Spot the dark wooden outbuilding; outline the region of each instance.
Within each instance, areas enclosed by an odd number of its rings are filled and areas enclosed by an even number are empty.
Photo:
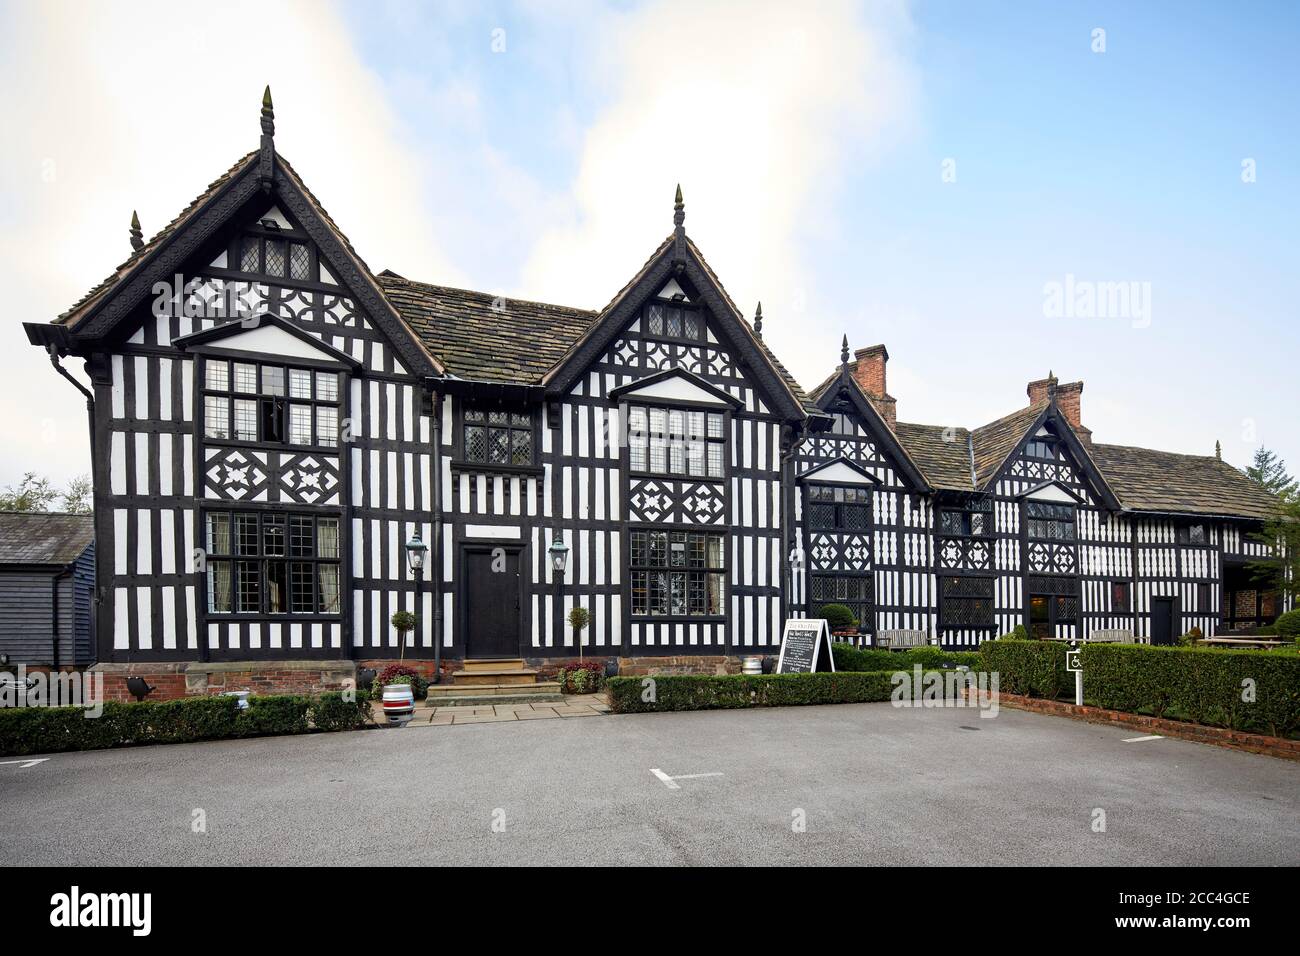
[[[9,665],[61,667],[89,665],[94,662],[93,616],[94,554],[93,518],[88,515],[0,512],[0,653],[7,656]]]

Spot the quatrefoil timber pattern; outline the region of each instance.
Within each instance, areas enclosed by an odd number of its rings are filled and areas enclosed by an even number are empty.
[[[940,568],[955,570],[988,570],[991,566],[992,548],[989,540],[977,538],[968,539],[956,538],[941,538],[938,550]]]
[[[817,571],[865,571],[871,568],[871,545],[869,535],[863,534],[813,533],[810,542],[810,553],[811,569]]]
[[[722,484],[713,482],[698,482],[661,479],[633,479],[629,491],[629,520],[653,523],[674,523],[698,525],[720,524],[725,522],[727,508]]]
[[[1040,573],[1077,574],[1077,557],[1074,545],[1056,544],[1041,542],[1030,542],[1028,546],[1028,562],[1030,571]]]
[[[235,448],[207,447],[204,453],[204,496],[209,499],[336,506],[340,504],[341,481],[337,457],[308,454],[295,454]]]

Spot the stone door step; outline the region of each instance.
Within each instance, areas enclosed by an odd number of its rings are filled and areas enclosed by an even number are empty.
[[[494,672],[500,670],[525,670],[525,663],[523,659],[473,659],[463,661],[463,672]]]
[[[428,704],[439,707],[445,699],[471,696],[484,698],[509,696],[530,699],[560,693],[560,685],[553,681],[525,684],[503,683],[499,682],[465,685],[460,683],[454,684],[430,685],[428,689]]]
[[[537,670],[525,668],[498,668],[496,669],[463,670],[454,672],[452,676],[454,684],[464,686],[476,686],[501,684],[530,685],[536,682]]]

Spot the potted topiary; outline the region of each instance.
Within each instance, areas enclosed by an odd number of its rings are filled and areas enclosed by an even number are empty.
[[[574,606],[569,613],[568,620],[575,633],[575,643],[578,647],[580,662],[583,656],[582,632],[589,625],[590,615],[588,610],[580,606]]]
[[[413,613],[403,610],[399,610],[392,615],[391,622],[399,637],[399,659],[404,659],[404,651],[406,646],[407,636],[416,626],[416,620]]]
[[[843,604],[831,603],[822,606],[819,613],[822,618],[826,620],[833,636],[838,637],[856,638],[859,623],[850,608]]]

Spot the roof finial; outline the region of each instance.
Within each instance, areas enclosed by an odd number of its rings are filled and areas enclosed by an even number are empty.
[[[673,220],[676,231],[680,234],[683,230],[685,217],[683,197],[680,183],[676,188]]]
[[[849,358],[849,348],[846,333],[843,337],[841,351],[841,365],[847,365]]]
[[[763,324],[761,302],[760,300],[757,305],[753,327],[756,336],[761,340],[762,338],[762,328]]]
[[[274,137],[274,113],[271,92],[268,84],[265,89],[262,100],[261,115],[261,128],[264,135],[270,137]]]
[[[133,210],[130,227],[130,242],[133,250],[139,250],[144,244],[141,226],[137,212]]]
[[[1219,440],[1216,440],[1215,447],[1215,458],[1222,461],[1221,445]]]

